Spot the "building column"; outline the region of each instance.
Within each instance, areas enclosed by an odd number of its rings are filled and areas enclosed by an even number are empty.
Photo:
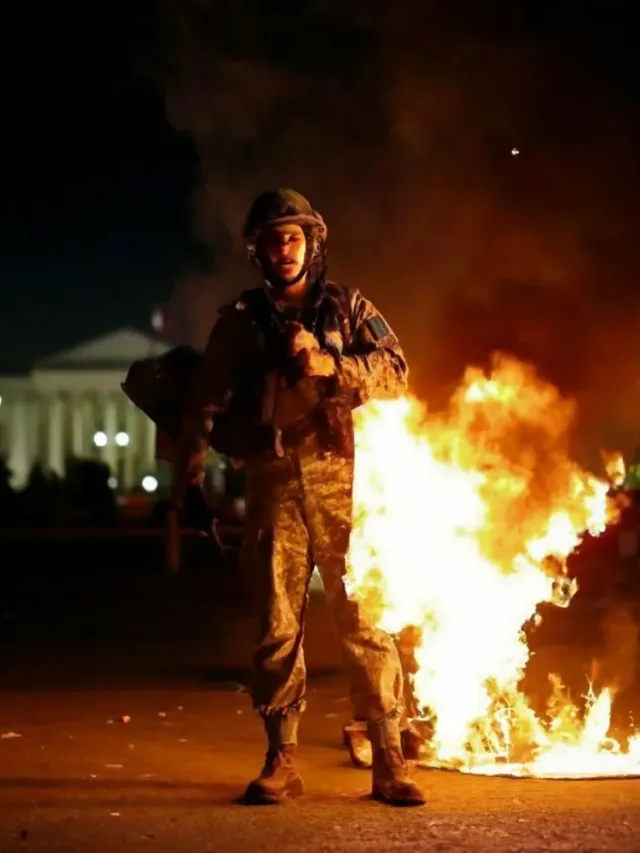
[[[137,451],[137,433],[136,428],[137,422],[136,409],[132,402],[127,398],[125,404],[125,430],[129,437],[129,442],[124,451],[123,482],[124,491],[127,492],[133,489],[136,484],[137,473],[135,469],[135,462]]]
[[[85,446],[84,408],[82,398],[72,398],[70,402],[71,410],[71,454],[76,459],[80,459],[86,456]]]
[[[84,396],[78,404],[82,414],[83,436],[83,447],[85,448],[84,457],[88,459],[95,459],[97,449],[94,443],[93,439],[96,428],[95,407],[95,403],[91,396]]]
[[[10,453],[8,464],[12,474],[11,484],[15,488],[21,488],[26,485],[31,468],[32,461],[31,457],[27,402],[23,399],[18,399],[11,402],[10,407]]]
[[[118,447],[115,442],[115,436],[118,429],[117,409],[115,399],[110,395],[105,398],[104,405],[104,425],[103,429],[107,436],[107,443],[104,449],[104,459],[113,475],[117,473]]]
[[[65,453],[63,423],[63,401],[58,397],[54,397],[49,400],[48,411],[47,456],[47,466],[49,471],[63,477],[65,473]]]
[[[28,444],[32,459],[29,474],[35,465],[42,465],[43,458],[42,435],[41,427],[42,421],[43,402],[41,398],[36,398],[28,401],[26,405],[27,409],[27,418]]]
[[[144,416],[144,440],[142,460],[143,460],[143,467],[145,471],[153,471],[156,467],[156,428],[154,422],[146,416]]]

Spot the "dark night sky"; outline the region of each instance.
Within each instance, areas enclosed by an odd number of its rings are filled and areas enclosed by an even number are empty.
[[[91,5],[41,4],[37,29],[33,25],[34,6],[25,6],[22,19],[15,18],[14,43],[19,42],[24,53],[18,70],[13,65],[5,111],[5,174],[2,193],[3,220],[0,254],[0,359],[4,365],[17,365],[124,324],[147,324],[152,305],[166,299],[179,272],[183,269],[192,250],[189,194],[198,181],[198,161],[189,141],[174,134],[166,121],[162,94],[139,72],[139,51],[149,37],[151,19],[145,12],[136,20],[121,2],[106,4],[97,13]]]
[[[617,404],[599,398],[614,369],[638,359],[639,174],[637,155],[640,82],[632,4],[617,2],[405,2],[377,6],[361,1],[158,0],[136,3],[114,2],[81,12],[63,2],[37,10],[29,6],[8,27],[16,55],[4,55],[6,92],[2,246],[0,252],[0,363],[13,367],[123,324],[145,325],[153,305],[169,300],[178,337],[201,342],[218,303],[244,285],[245,268],[223,260],[251,197],[267,185],[293,184],[313,198],[330,222],[334,276],[367,291],[389,315],[412,359],[415,376],[450,381],[465,363],[503,345],[537,362],[553,379],[605,407]],[[194,273],[204,254],[195,232],[218,254],[213,274]],[[635,372],[621,379],[624,395],[634,392]],[[621,355],[617,348],[621,340],[633,342]]]

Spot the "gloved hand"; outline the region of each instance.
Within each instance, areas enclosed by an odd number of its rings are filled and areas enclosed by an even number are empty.
[[[320,347],[318,339],[310,332],[306,330],[302,324],[298,322],[291,322],[287,324],[287,332],[289,336],[289,351],[291,356],[295,357],[301,352],[307,350],[319,350]]]
[[[325,377],[332,376],[336,371],[335,361],[330,354],[321,350],[318,339],[298,322],[291,322],[286,326],[289,334],[289,349],[291,356],[296,357],[303,375],[311,377]]]

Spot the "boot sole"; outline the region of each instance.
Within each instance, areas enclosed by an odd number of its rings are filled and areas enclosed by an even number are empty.
[[[291,782],[281,794],[269,793],[258,788],[254,789],[250,785],[245,794],[243,800],[244,804],[249,805],[278,805],[283,803],[290,799],[302,796],[305,792],[304,784],[301,778]]]
[[[401,798],[391,798],[385,797],[378,789],[373,789],[371,796],[373,800],[396,807],[416,807],[426,805],[427,801],[425,797]]]

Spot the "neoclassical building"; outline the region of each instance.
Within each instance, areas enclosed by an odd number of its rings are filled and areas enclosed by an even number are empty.
[[[114,488],[126,493],[141,486],[144,478],[156,477],[155,444],[155,428],[151,421],[132,405],[120,387],[133,360],[167,352],[169,346],[137,330],[124,328],[37,362],[27,375],[0,377],[0,455],[5,458],[13,475],[12,485],[18,489],[25,484],[34,465],[39,463],[46,470],[64,475],[67,458],[101,459],[110,466]],[[144,481],[153,486],[154,479]]]

